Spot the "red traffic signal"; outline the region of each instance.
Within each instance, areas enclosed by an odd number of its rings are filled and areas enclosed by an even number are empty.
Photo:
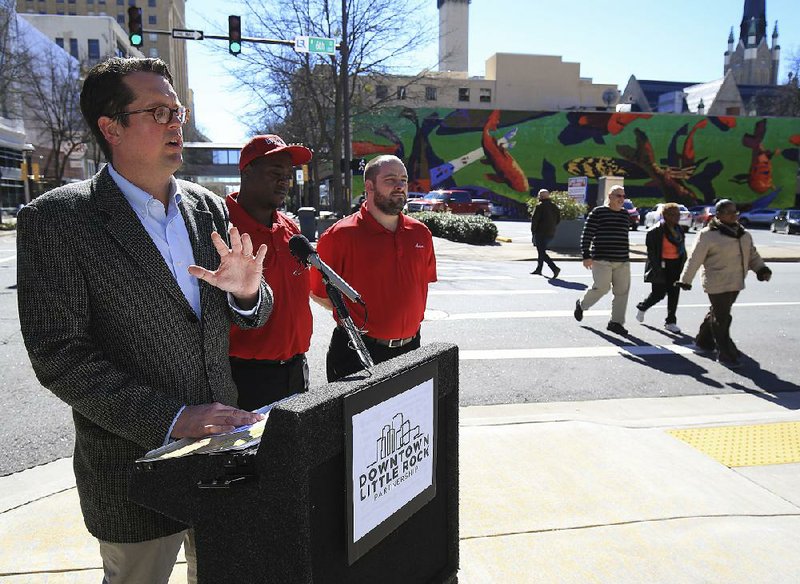
[[[228,19],[229,31],[229,52],[234,55],[237,55],[241,53],[241,44],[242,40],[241,33],[241,16],[229,15]]]
[[[129,39],[132,46],[137,47],[141,47],[143,43],[142,9],[135,6],[130,6],[128,9],[129,31]]]

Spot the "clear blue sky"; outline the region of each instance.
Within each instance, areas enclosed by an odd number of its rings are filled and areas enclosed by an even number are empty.
[[[469,75],[483,75],[485,60],[495,52],[559,55],[566,61],[581,63],[581,76],[593,78],[594,82],[615,84],[623,90],[631,74],[640,79],[684,80],[702,82],[721,78],[723,71],[723,55],[731,25],[737,42],[744,0],[664,0],[660,2],[633,0],[556,2],[540,0],[473,0],[470,8]],[[237,114],[245,99],[234,92],[231,67],[235,60],[234,56],[216,54],[208,50],[209,43],[221,45],[222,41],[188,42],[189,82],[195,94],[195,120],[214,141],[242,142],[248,135]],[[800,3],[796,0],[767,0],[768,37],[777,19],[782,51],[780,82],[785,81],[786,71],[784,64],[789,55],[800,51]],[[187,28],[200,29],[209,34],[227,34],[227,14],[241,14],[245,32],[248,18],[235,1],[186,0]],[[436,40],[414,60],[423,66],[435,64],[438,47]],[[428,0],[431,21],[437,21],[436,0]],[[287,31],[286,39],[295,35]]]

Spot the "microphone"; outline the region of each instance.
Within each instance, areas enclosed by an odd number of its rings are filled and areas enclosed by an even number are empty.
[[[296,234],[290,237],[288,244],[290,252],[301,264],[314,266],[327,280],[327,281],[353,302],[363,304],[360,294],[356,291],[340,277],[337,273],[321,260],[319,256],[313,248],[307,238],[301,234]]]

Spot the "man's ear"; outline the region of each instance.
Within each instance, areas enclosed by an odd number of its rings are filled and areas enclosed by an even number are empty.
[[[365,182],[365,191],[368,196],[373,190],[374,192],[374,183],[371,179],[367,179],[363,182]]]
[[[118,145],[121,140],[120,123],[118,119],[107,116],[102,116],[97,120],[98,127],[109,145]]]

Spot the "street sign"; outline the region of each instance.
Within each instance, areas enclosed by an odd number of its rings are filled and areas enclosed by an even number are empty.
[[[295,39],[295,51],[303,53],[326,54],[335,54],[335,39],[318,37],[302,36],[297,36]]]
[[[180,39],[199,40],[204,40],[204,35],[203,31],[199,30],[185,29],[172,29],[171,34],[172,38]]]
[[[303,185],[304,183],[304,173],[302,168],[300,169],[296,169],[295,172],[295,182],[299,185]]]

